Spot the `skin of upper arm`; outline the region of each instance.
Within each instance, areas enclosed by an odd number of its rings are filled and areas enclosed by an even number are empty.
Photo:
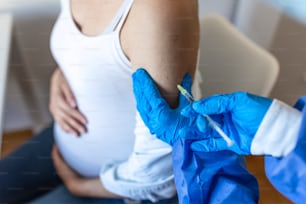
[[[134,70],[140,67],[145,68],[158,86],[162,95],[172,107],[177,106],[177,100],[178,92],[176,86],[182,81],[183,77],[186,73],[194,74],[196,68],[199,42],[199,29],[197,1],[193,0],[135,0],[135,2],[125,26],[127,31],[122,31],[127,40],[126,46],[124,49],[131,61]]]

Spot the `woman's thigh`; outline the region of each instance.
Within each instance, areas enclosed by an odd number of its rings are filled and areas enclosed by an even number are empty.
[[[39,198],[34,201],[31,202],[31,204],[47,204],[51,203],[66,204],[71,204],[69,203],[78,204],[153,204],[153,203],[149,201],[136,202],[134,201],[126,201],[119,199],[112,199],[92,198],[80,198],[72,195],[67,189],[64,185],[62,185],[53,191]],[[177,204],[178,202],[176,198],[172,198],[172,199],[160,201],[154,204]]]
[[[56,174],[53,165],[51,157],[51,152],[54,141],[53,138],[53,125],[32,138],[14,152],[9,155],[0,161],[0,203],[4,202],[7,203],[20,203],[28,201],[53,189],[62,182]]]
[[[111,199],[89,198],[80,198],[75,196],[70,193],[64,185],[62,185],[53,191],[29,203],[34,204],[47,204],[51,203],[66,204],[97,204],[124,204],[123,200]]]

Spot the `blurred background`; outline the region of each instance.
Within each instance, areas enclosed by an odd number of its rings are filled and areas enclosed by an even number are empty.
[[[56,65],[49,51],[49,37],[54,23],[60,10],[60,5],[59,0],[0,0],[0,16],[9,13],[13,16],[10,50],[10,54],[3,112],[3,132],[7,135],[14,133],[24,133],[28,135],[39,130],[47,125],[52,121],[48,111],[49,89],[49,79]],[[306,26],[293,18],[283,13],[281,9],[271,6],[270,1],[258,0],[199,0],[199,15],[203,16],[212,13],[217,13],[223,16],[233,23],[237,28],[249,38],[265,49],[272,53],[277,59],[280,65],[280,73],[276,84],[272,92],[271,97],[280,99],[292,105],[300,95],[306,95]],[[275,200],[268,203],[290,203],[277,194],[275,194]],[[263,181],[262,187],[266,192],[268,197],[271,188],[267,181]],[[256,162],[262,163],[262,161],[252,161],[250,167],[258,166]],[[0,27],[0,32],[4,32],[8,28]],[[260,176],[264,175],[262,170],[256,173]],[[3,75],[0,80],[5,80]],[[3,140],[4,145],[8,140]],[[0,49],[5,49],[3,48],[0,43]],[[266,203],[269,201],[260,201]]]
[[[59,0],[0,0],[0,14],[7,12],[12,13],[13,17],[13,27],[11,48],[8,77],[5,101],[3,121],[3,131],[7,132],[31,128],[35,131],[40,129],[51,122],[51,118],[48,112],[48,103],[49,81],[50,76],[56,65],[52,58],[49,49],[49,38],[52,27],[60,10]],[[200,10],[200,15],[206,15],[210,13],[218,13],[222,15],[232,22],[239,30],[252,40],[276,56],[280,64],[281,68],[279,78],[271,96],[282,100],[290,104],[294,103],[297,98],[305,93],[306,73],[305,54],[306,56],[306,27],[297,21],[283,14],[280,10],[270,6],[267,1],[259,0],[199,0]]]

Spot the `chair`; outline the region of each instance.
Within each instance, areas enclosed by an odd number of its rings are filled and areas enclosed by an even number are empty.
[[[201,35],[199,65],[198,69],[200,77],[199,82],[199,86],[202,98],[213,94],[228,93],[238,91],[245,91],[268,97],[276,81],[279,71],[279,65],[275,57],[265,50],[261,48],[238,31],[234,26],[221,16],[214,14],[200,18]]]

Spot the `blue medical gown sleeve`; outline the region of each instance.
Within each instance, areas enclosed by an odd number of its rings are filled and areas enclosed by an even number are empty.
[[[299,135],[297,144],[294,150],[286,156],[279,158],[275,158],[267,156],[265,158],[265,169],[267,177],[277,190],[281,192],[285,196],[295,203],[305,203],[306,199],[306,105],[306,96],[300,98],[294,107],[302,111],[303,115],[302,123],[299,131]]]
[[[195,152],[191,151],[190,146],[191,141],[185,140],[178,140],[173,147],[173,163],[176,187],[177,187],[178,195],[180,203],[185,204],[227,203],[247,203],[249,204],[258,202],[258,184],[256,180],[246,169],[244,158],[238,156],[230,151],[226,151],[211,153]]]

